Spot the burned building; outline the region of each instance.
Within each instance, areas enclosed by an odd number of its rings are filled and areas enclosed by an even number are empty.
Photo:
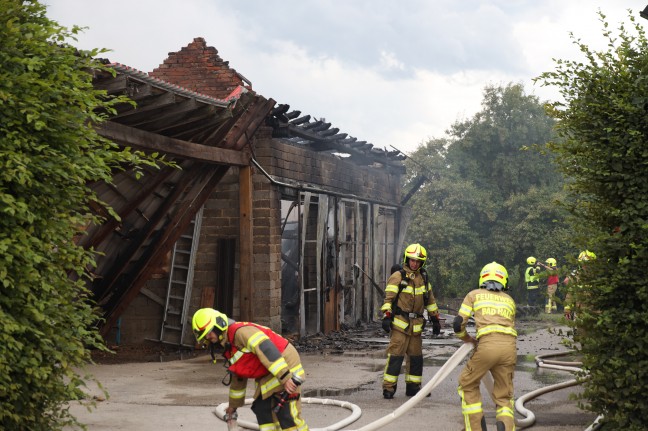
[[[201,37],[191,43],[168,57],[155,71],[145,73],[114,62],[108,65],[115,73],[97,72],[94,78],[95,88],[130,96],[138,105],[121,105],[115,115],[97,128],[100,134],[121,145],[163,154],[178,167],[144,168],[141,174],[128,170],[115,174],[112,184],[98,183],[91,185],[101,200],[113,208],[118,217],[96,207],[107,219],[102,225],[89,227],[81,243],[100,252],[91,290],[105,317],[100,330],[108,342],[135,344],[150,340],[178,345],[193,345],[190,320],[195,309],[212,306],[239,320],[252,320],[282,332],[304,336],[320,332],[325,333],[374,319],[382,302],[382,290],[392,264],[399,260],[405,228],[400,192],[404,155],[378,148],[337,128],[333,124],[256,93],[250,81],[227,64]]]

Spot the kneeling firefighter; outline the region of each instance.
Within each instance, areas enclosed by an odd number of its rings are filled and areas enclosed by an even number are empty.
[[[397,381],[405,355],[408,356],[405,379],[407,396],[413,396],[421,389],[423,365],[422,344],[421,336],[425,323],[424,310],[427,310],[428,318],[433,325],[434,334],[438,335],[441,329],[438,314],[438,308],[430,285],[423,267],[426,261],[427,255],[425,248],[418,244],[412,244],[405,249],[402,268],[392,273],[386,284],[384,305],[380,309],[384,313],[383,322],[383,328],[387,333],[391,331],[390,340],[387,350],[387,362],[385,367],[382,386],[384,398],[389,399],[393,398],[397,388]]]
[[[493,398],[497,406],[496,413],[496,431],[508,431],[515,430],[513,388],[513,376],[517,358],[515,321],[516,307],[514,300],[507,294],[508,274],[504,266],[494,262],[484,266],[480,273],[479,288],[468,293],[453,324],[456,336],[467,342],[475,343],[475,349],[471,357],[460,374],[458,392],[461,398],[465,431],[487,430],[483,413],[480,389],[480,383],[483,376],[490,370],[494,380]],[[471,314],[474,314],[476,333],[475,338],[466,332],[466,326]]]
[[[198,343],[208,341],[214,345],[224,348],[225,365],[231,378],[229,393],[229,404],[226,410],[226,418],[235,417],[237,408],[245,404],[247,379],[251,378],[255,379],[255,388],[254,401],[251,407],[256,416],[260,430],[273,430],[277,429],[307,431],[309,427],[301,417],[300,385],[305,380],[305,375],[298,352],[287,340],[266,327],[254,323],[234,321],[219,311],[209,308],[197,310],[192,319],[192,327]]]

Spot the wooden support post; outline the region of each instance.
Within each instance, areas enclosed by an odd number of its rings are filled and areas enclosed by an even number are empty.
[[[239,174],[239,181],[240,223],[240,291],[239,300],[241,321],[253,321],[252,301],[253,283],[253,239],[252,206],[252,170],[250,166],[240,167]]]

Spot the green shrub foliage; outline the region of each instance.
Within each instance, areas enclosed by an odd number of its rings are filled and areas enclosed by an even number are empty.
[[[112,170],[144,164],[155,164],[154,160],[118,147],[97,135],[92,123],[100,122],[118,99],[109,100],[104,93],[93,90],[90,71],[101,66],[93,57],[100,51],[79,51],[65,42],[78,33],[79,28],[67,29],[46,18],[44,6],[35,1],[0,0],[0,208],[0,422],[4,430],[56,430],[68,425],[79,426],[66,407],[67,401],[84,399],[84,383],[89,377],[80,372],[90,359],[89,348],[101,348],[102,340],[92,325],[96,318],[85,284],[94,262],[92,253],[76,245],[73,238],[94,219],[88,208],[94,198],[87,187],[89,181],[110,181]]]
[[[539,77],[540,82],[560,88],[564,100],[548,106],[548,113],[558,120],[558,131],[564,142],[552,145],[563,173],[570,179],[568,203],[574,229],[580,233],[575,242],[583,249],[587,248],[597,254],[597,259],[582,267],[573,286],[577,304],[576,333],[589,377],[585,382],[583,406],[604,416],[604,430],[645,430],[648,416],[648,333],[645,329],[648,316],[648,46],[643,27],[630,15],[630,26],[620,25],[617,30],[610,30],[604,15],[600,13],[604,36],[609,43],[604,51],[595,51],[574,39],[586,60],[572,61],[558,60],[555,71],[545,73]]]

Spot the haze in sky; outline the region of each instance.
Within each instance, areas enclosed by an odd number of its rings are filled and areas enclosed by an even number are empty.
[[[597,12],[602,11],[613,30],[623,23],[629,27],[629,16],[634,16],[641,25],[648,22],[639,17],[648,0],[607,1],[601,0],[292,0],[273,1],[259,0],[235,1],[213,0],[45,0],[49,17],[68,27],[75,25],[88,27],[74,44],[82,49],[105,48],[112,50],[100,56],[149,73],[165,60],[170,52],[178,51],[198,37],[203,37],[229,65],[251,81],[255,91],[313,117],[324,118],[342,132],[389,150],[393,146],[409,154],[429,138],[441,138],[453,123],[469,119],[480,110],[483,90],[488,85],[523,84],[527,92],[546,100],[558,98],[557,90],[541,87],[532,80],[541,73],[555,69],[553,59],[578,59],[579,53],[569,33],[593,48],[604,48],[603,27]]]

